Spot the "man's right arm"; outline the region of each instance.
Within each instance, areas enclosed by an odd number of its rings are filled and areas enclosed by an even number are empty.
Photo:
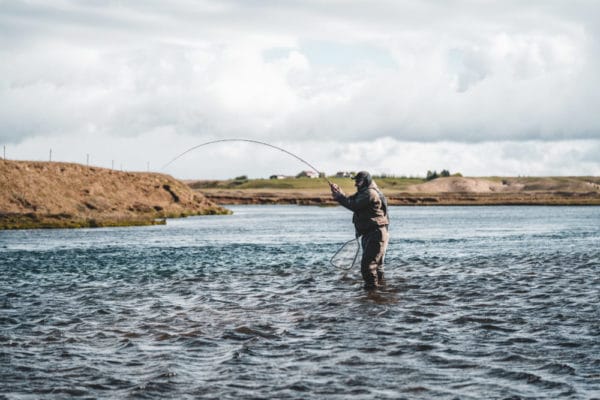
[[[365,208],[369,206],[370,201],[368,192],[359,192],[354,195],[350,196],[346,196],[341,192],[336,193],[338,194],[334,194],[334,199],[343,206],[348,209],[355,212]]]

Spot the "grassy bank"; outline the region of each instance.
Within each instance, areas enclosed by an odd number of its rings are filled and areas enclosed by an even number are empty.
[[[600,177],[480,177],[474,178],[454,177],[440,178],[429,181],[417,178],[387,178],[376,178],[377,185],[384,191],[391,205],[600,205]],[[199,181],[187,182],[191,187],[213,201],[221,205],[236,204],[286,204],[335,205],[325,179],[289,178],[285,179],[234,179],[218,181]],[[348,178],[328,178],[333,182],[341,186],[344,191],[349,194],[355,191],[352,180]]]
[[[219,214],[230,212],[207,199],[203,195],[192,190],[186,185],[170,176],[156,173],[133,173],[69,163],[0,160],[0,229],[63,228],[151,225],[162,224],[166,218],[184,217],[194,215]]]
[[[227,189],[231,190],[250,189],[294,190],[311,190],[328,189],[327,181],[323,178],[285,178],[283,179],[239,179],[217,180],[204,180],[188,181],[188,185],[193,189]],[[415,178],[389,178],[375,178],[380,188],[399,190],[405,189],[413,185],[425,182],[425,179]],[[332,182],[337,184],[345,190],[351,191],[354,187],[354,182],[349,178],[328,177],[327,179]]]

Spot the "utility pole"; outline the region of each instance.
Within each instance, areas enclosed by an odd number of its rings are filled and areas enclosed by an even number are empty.
[[[147,163],[147,172],[149,172],[149,167],[150,163],[148,161]]]
[[[52,162],[52,149],[50,149],[49,152],[49,161]]]
[[[3,159],[6,160],[6,147],[4,144],[3,149]]]
[[[111,169],[114,170],[114,160],[112,160],[111,163]]]
[[[86,154],[86,166],[89,166],[89,154]]]

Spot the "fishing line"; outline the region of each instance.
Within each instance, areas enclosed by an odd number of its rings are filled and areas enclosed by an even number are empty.
[[[221,139],[209,141],[192,147],[178,155],[161,167],[161,171],[165,169],[174,162],[185,155],[199,148],[213,144],[227,142],[244,142],[257,144],[269,147],[275,149],[293,157],[309,167],[312,170],[325,179],[329,185],[333,185],[331,181],[315,167],[309,162],[297,155],[283,148],[264,142],[251,139],[232,138],[228,139]],[[330,264],[339,269],[348,270],[352,268],[356,263],[359,257],[360,251],[360,244],[358,238],[345,242],[330,259]]]
[[[201,147],[217,143],[226,142],[245,142],[263,145],[277,150],[285,153],[295,158],[303,163],[320,176],[318,177],[323,177],[331,186],[331,183],[325,175],[323,174],[309,162],[295,154],[287,150],[277,146],[264,142],[251,139],[247,139],[234,138],[230,139],[223,139],[215,140],[207,142],[194,146],[180,154],[164,165],[160,170],[163,170],[178,159],[188,153]]]

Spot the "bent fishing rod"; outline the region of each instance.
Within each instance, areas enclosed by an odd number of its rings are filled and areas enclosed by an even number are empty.
[[[295,158],[306,165],[312,170],[317,173],[320,177],[324,178],[330,186],[334,184],[328,179],[324,173],[322,173],[306,160],[291,152],[287,150],[277,146],[264,142],[256,140],[251,139],[233,138],[230,139],[220,139],[207,142],[194,146],[180,154],[175,157],[166,164],[162,166],[161,170],[163,170],[174,162],[181,157],[188,153],[201,147],[217,143],[228,142],[245,142],[257,144],[266,146],[277,150],[285,153]]]
[[[229,139],[221,139],[209,141],[192,147],[178,155],[161,167],[161,171],[165,169],[174,162],[186,154],[195,150],[201,147],[217,143],[230,142],[247,142],[266,146],[275,149],[293,157],[309,167],[312,170],[325,179],[330,186],[330,187],[337,186],[331,182],[328,178],[309,162],[295,154],[283,148],[261,141],[250,139],[231,138]],[[357,238],[355,238],[343,244],[330,260],[330,263],[337,268],[341,269],[348,270],[353,266],[357,259],[360,251],[360,244]],[[354,247],[354,250],[351,250],[351,262],[348,266],[340,267],[336,259],[340,254],[345,253],[344,249],[349,247]]]

